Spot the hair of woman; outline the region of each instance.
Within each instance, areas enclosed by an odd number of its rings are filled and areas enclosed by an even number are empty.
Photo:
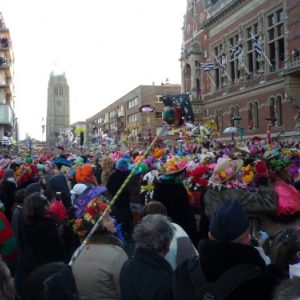
[[[46,198],[38,192],[34,192],[33,194],[29,195],[26,199],[24,207],[24,220],[28,222],[31,222],[36,220],[43,216],[46,211],[47,211],[45,207],[48,203]]]
[[[52,299],[59,300],[79,300],[78,292],[77,287],[73,273],[72,268],[68,265],[61,262],[53,262],[55,263],[50,263],[41,267],[32,273],[25,282],[22,292],[22,300],[32,300],[30,299],[48,300]]]

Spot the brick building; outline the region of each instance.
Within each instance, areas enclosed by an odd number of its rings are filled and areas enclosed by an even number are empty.
[[[192,100],[200,100],[198,111],[202,122],[213,119],[216,123],[221,134],[227,126],[243,126],[245,138],[255,135],[265,137],[268,122],[265,118],[276,118],[271,130],[273,137],[280,135],[280,139],[288,139],[292,137],[300,140],[300,133],[296,125],[295,116],[300,104],[300,58],[297,49],[300,45],[300,28],[299,24],[300,6],[299,1],[291,0],[278,1],[258,0],[188,0],[186,14],[183,27],[183,41],[181,55],[181,68],[182,88],[184,92],[191,92]],[[214,66],[213,71],[205,72],[201,67],[200,63],[211,62]],[[254,48],[251,34],[256,38],[258,45],[264,50],[260,56]],[[239,116],[241,120],[232,121],[234,116]],[[223,133],[222,138],[230,138]]]
[[[116,141],[123,140],[126,134],[126,129],[130,129],[133,136],[148,137],[148,120],[150,121],[151,127],[151,131],[153,136],[160,132],[162,125],[162,114],[164,107],[163,103],[159,99],[160,96],[170,94],[181,94],[181,86],[176,84],[166,84],[164,85],[141,85],[114,102],[90,118],[86,120],[87,132],[86,136],[88,145],[95,143],[108,136]],[[154,107],[156,111],[149,113],[140,113],[139,108],[143,105],[150,105]]]

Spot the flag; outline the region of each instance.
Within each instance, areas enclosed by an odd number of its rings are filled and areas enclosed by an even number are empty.
[[[216,62],[219,67],[223,69],[225,68],[221,63],[215,55]]]
[[[200,63],[201,67],[204,71],[210,71],[214,70],[214,66],[213,63]]]
[[[230,55],[233,55],[235,52],[235,48],[230,45],[230,47],[229,51]]]
[[[252,40],[253,47],[258,54],[261,55],[262,55],[263,51],[263,50],[257,41],[257,39],[253,36],[251,32],[250,33]]]
[[[41,124],[42,129],[42,133],[44,133],[45,130],[44,117],[42,117],[42,126]]]
[[[241,52],[242,52],[240,47],[237,48],[239,49],[234,52],[234,56],[237,56],[241,54]]]

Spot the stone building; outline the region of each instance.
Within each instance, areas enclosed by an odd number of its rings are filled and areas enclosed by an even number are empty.
[[[14,79],[14,55],[11,40],[9,28],[7,28],[3,17],[1,12],[0,14],[0,137],[1,135],[0,142],[3,136],[9,134],[14,139],[18,141],[18,134],[17,119],[15,114]]]
[[[300,28],[299,24],[300,6],[299,1],[291,0],[251,0],[187,0],[187,8],[183,26],[183,41],[181,55],[181,69],[182,87],[184,92],[191,92],[192,99],[200,101],[198,112],[202,122],[213,119],[217,125],[220,133],[228,126],[243,127],[245,139],[255,135],[265,137],[269,118],[275,119],[271,131],[273,137],[279,137],[283,140],[293,138],[300,139],[300,132],[297,127],[295,118],[300,102],[300,58],[299,54],[300,40]],[[213,63],[213,71],[204,71],[200,63]],[[252,34],[256,42],[256,50],[253,43]],[[230,138],[223,133],[223,139]],[[241,120],[231,120],[235,117]]]
[[[181,86],[177,84],[166,84],[164,85],[142,85],[137,87],[90,118],[86,120],[87,126],[87,131],[86,138],[89,145],[96,142],[106,137],[110,137],[116,141],[122,141],[127,133],[128,128],[133,136],[148,137],[148,132],[149,124],[151,124],[152,137],[159,133],[162,127],[162,114],[164,109],[164,105],[159,99],[162,95],[173,94],[181,94]],[[155,112],[145,113],[140,112],[139,108],[144,105],[150,105],[155,108]]]
[[[55,75],[53,71],[50,75],[48,86],[47,112],[46,127],[46,147],[55,147],[59,141],[60,132],[65,128],[69,126],[70,122],[70,104],[69,87],[64,73],[60,75]]]

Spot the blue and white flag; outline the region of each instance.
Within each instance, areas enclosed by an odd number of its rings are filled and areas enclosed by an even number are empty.
[[[201,68],[205,71],[210,71],[214,70],[214,66],[213,63],[201,63],[200,61]]]
[[[234,52],[234,56],[239,56],[240,55],[242,51],[240,47],[238,47],[238,49]]]
[[[219,67],[223,69],[225,68],[223,64],[222,66],[222,64],[215,55],[216,62]]]
[[[251,32],[250,33],[252,40],[253,47],[258,54],[261,55],[263,54],[263,50],[262,48],[257,41],[257,40],[253,35]]]

